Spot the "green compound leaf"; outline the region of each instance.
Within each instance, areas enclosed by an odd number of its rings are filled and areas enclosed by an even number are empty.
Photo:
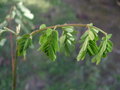
[[[104,37],[102,39],[101,43],[99,47],[99,51],[98,54],[96,54],[94,58],[93,57],[92,62],[96,62],[96,64],[99,64],[102,58],[106,57],[108,53],[112,51],[113,44],[112,43],[109,39],[110,39],[112,35],[110,34],[109,34]]]
[[[92,62],[97,63],[95,64],[99,64],[102,58],[106,57],[109,51],[110,53],[112,50],[113,45],[111,41],[108,39],[110,39],[112,35],[110,34],[109,34],[102,38],[102,40],[100,46],[97,45],[97,41],[99,40],[98,32],[99,34],[99,29],[96,28],[92,26],[91,25],[88,29],[81,37],[80,43],[82,43],[82,45],[78,55],[77,58],[78,62],[80,60],[84,60],[84,59],[87,53],[88,54],[91,56],[94,56],[92,60]]]
[[[73,51],[75,42],[75,38],[74,33],[75,35],[74,30],[75,29],[71,26],[67,26],[62,28],[63,29],[62,36],[60,38],[60,50],[66,54],[67,55],[71,55],[69,54]]]
[[[40,46],[39,50],[43,51],[51,60],[55,61],[56,57],[56,53],[59,49],[58,38],[58,32],[56,30],[48,29],[48,31],[47,29],[45,33],[44,31],[44,34],[40,36],[40,41],[39,39]]]
[[[26,56],[26,52],[28,48],[32,45],[32,36],[28,35],[30,34],[26,34],[24,35],[17,40],[17,55],[20,56],[24,56],[25,57]]]
[[[93,62],[97,64],[99,64],[102,58],[106,57],[108,53],[112,51],[113,44],[112,41],[108,40],[113,36],[110,34],[107,35],[104,31],[103,31],[100,29],[95,27],[90,24],[87,31],[81,36],[81,40],[80,41],[81,45],[80,49],[81,48],[77,57],[77,61],[82,60],[84,60],[87,54],[91,56],[93,56],[92,61]],[[42,31],[42,33],[39,39],[40,48],[37,50],[40,50],[46,54],[51,60],[55,61],[56,58],[56,54],[58,50],[64,51],[66,55],[69,55],[74,48],[75,46],[75,35],[73,26],[64,26],[66,27],[62,27],[63,31],[61,36],[59,40],[59,38],[58,31],[50,29],[46,29],[45,31]],[[26,55],[26,51],[32,44],[32,39],[30,35],[28,34],[26,34],[24,35],[16,41],[18,46],[17,48],[17,52],[18,56],[24,56]],[[100,45],[97,45],[99,41],[97,40],[100,40],[98,34],[100,32],[104,33],[105,37],[102,38],[100,42]],[[43,23],[40,27],[40,29],[46,28],[46,25],[44,24]],[[60,50],[59,48],[59,41],[60,43]],[[4,32],[3,30],[2,32]]]
[[[98,45],[97,47],[96,40],[97,42],[96,37],[98,32],[93,30],[94,29],[90,29],[86,31],[81,37],[80,43],[82,43],[81,50],[80,50],[78,55],[77,58],[78,62],[80,60],[84,60],[85,56],[87,53],[91,56],[95,55],[96,53],[97,55],[98,49]],[[84,57],[84,58],[83,59],[83,57]]]

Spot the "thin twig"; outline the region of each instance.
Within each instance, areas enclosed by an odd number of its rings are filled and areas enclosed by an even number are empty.
[[[36,30],[31,33],[30,34],[30,35],[34,35],[40,32],[48,29],[52,29],[53,28],[54,29],[62,27],[69,26],[82,27],[87,27],[88,29],[89,25],[90,24],[65,24],[63,25],[59,25],[51,26],[44,28]],[[101,29],[94,26],[93,27],[95,28],[99,30],[99,31],[105,35],[107,35],[107,33],[102,30]]]
[[[44,28],[36,30],[29,34],[32,35],[33,35],[44,30],[46,30],[50,28],[58,28],[66,26],[71,26],[82,27],[86,27],[88,25],[86,24],[65,24],[63,25],[59,25],[51,26]]]

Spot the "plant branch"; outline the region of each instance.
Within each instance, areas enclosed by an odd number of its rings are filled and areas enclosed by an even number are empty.
[[[44,30],[46,30],[50,28],[58,28],[67,26],[71,26],[82,27],[87,27],[87,24],[66,24],[62,25],[59,25],[51,26],[37,30],[36,30],[29,34],[32,35],[33,35]]]
[[[64,24],[62,25],[57,25],[51,26],[44,28],[36,30],[30,33],[30,35],[34,35],[40,32],[48,29],[52,29],[53,27],[53,29],[56,28],[54,29],[63,27],[67,26],[71,26],[80,27],[87,27],[88,29],[89,25],[90,24]],[[107,35],[107,33],[99,28],[98,28],[94,26],[93,27],[97,29],[102,33],[105,35]]]

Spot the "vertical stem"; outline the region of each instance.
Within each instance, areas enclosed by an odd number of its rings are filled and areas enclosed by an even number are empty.
[[[11,52],[9,53],[11,53],[12,65],[12,74],[14,70],[14,51],[13,46],[14,48],[13,41],[13,37],[11,32],[9,36],[10,38],[10,44]]]
[[[11,50],[12,64],[12,90],[16,90],[16,83],[17,71],[16,73],[17,69],[16,71],[17,67],[17,54],[16,53],[18,52],[14,52],[14,48],[13,39],[12,33],[10,33],[10,42]],[[13,6],[10,11],[9,13],[9,17],[6,16],[6,20],[9,28],[10,26],[12,29],[12,20],[15,18],[10,16],[13,16],[12,13],[15,9],[15,7]]]
[[[13,61],[14,65],[13,70],[14,70],[12,74],[12,90],[16,90],[17,82],[17,42],[16,45],[16,49],[15,54],[14,63]]]

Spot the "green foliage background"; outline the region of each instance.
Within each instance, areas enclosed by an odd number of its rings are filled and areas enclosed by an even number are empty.
[[[88,57],[85,61],[81,62],[76,62],[76,58],[75,56],[78,51],[78,47],[76,47],[76,51],[72,52],[71,56],[67,56],[67,57],[63,54],[58,54],[58,58],[55,62],[51,62],[43,53],[37,52],[37,48],[39,47],[37,42],[39,36],[37,37],[36,35],[36,41],[33,42],[36,43],[35,49],[30,49],[26,61],[23,61],[21,57],[19,59],[19,65],[17,70],[18,74],[18,83],[17,90],[28,90],[24,88],[28,85],[35,80],[34,79],[34,78],[38,78],[38,79],[43,85],[45,87],[44,90],[120,90],[116,88],[120,85],[120,75],[116,74],[113,73],[115,72],[110,72],[110,68],[106,66],[111,62],[110,56],[104,60],[103,60],[101,64],[97,66],[89,61],[92,59]],[[0,3],[0,14],[1,12],[0,18],[0,22],[2,22],[9,11],[9,8],[17,2],[15,1],[22,1],[26,2],[24,3],[31,11],[35,16],[35,17],[32,22],[35,26],[35,28],[38,28],[40,24],[44,23],[48,25],[60,24],[76,22],[82,22],[77,19],[75,13],[75,12],[71,6],[61,0],[1,0]],[[0,47],[0,57],[1,61],[3,59],[2,63],[0,66],[0,90],[10,90],[11,88],[11,64],[10,49],[9,42],[10,41],[6,42],[4,48]],[[114,78],[114,83],[109,82],[105,81],[106,76],[104,78],[105,73],[110,74],[107,76]],[[36,85],[34,84],[36,88],[37,86]],[[36,90],[40,90],[38,89],[33,89]]]

